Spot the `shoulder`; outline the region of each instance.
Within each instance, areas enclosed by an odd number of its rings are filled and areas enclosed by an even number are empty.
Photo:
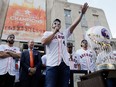
[[[41,39],[46,38],[52,34],[54,33],[51,31],[45,31],[42,37],[43,38]]]
[[[8,47],[8,45],[6,44],[1,44],[0,47]]]
[[[33,50],[34,54],[39,55],[41,53],[39,51],[35,50]]]
[[[23,54],[28,53],[30,51],[26,50],[21,53]]]
[[[5,51],[3,50],[8,49],[8,45],[1,44],[0,47],[0,51]]]
[[[44,34],[45,36],[46,34],[49,35],[53,33],[54,32],[50,31],[45,31]]]

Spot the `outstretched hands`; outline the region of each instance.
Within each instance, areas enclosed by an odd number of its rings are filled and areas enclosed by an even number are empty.
[[[86,14],[85,13],[87,10],[89,6],[88,7],[88,3],[84,3],[84,5],[83,5],[81,10],[82,14]]]

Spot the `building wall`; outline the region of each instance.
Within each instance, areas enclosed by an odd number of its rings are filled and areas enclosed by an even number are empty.
[[[85,21],[80,21],[84,23],[80,23],[76,28],[73,33],[73,37],[72,42],[74,43],[75,49],[76,50],[80,48],[80,42],[84,37],[85,34],[88,29],[94,26],[99,25],[106,27],[109,29],[109,28],[106,18],[104,11],[101,9],[90,7],[89,7],[85,15],[83,20]],[[64,9],[70,10],[71,12],[71,20],[69,21],[73,22],[77,17],[78,19],[80,15],[80,11],[81,5],[67,2],[63,0],[54,0],[52,5],[54,6],[51,7],[51,11],[50,9],[47,8],[48,11],[46,11],[49,12],[49,10],[50,10],[51,14],[50,12],[49,14],[47,13],[47,16],[49,19],[49,20],[46,21],[49,22],[49,26],[47,22],[48,27],[46,28],[50,29],[51,24],[52,26],[52,21],[57,18],[61,20],[61,26],[62,24],[61,31],[65,29],[66,29],[65,20]],[[47,3],[47,6],[49,6],[50,1],[51,0],[47,0],[49,1],[49,3]],[[51,21],[50,19],[51,18]]]

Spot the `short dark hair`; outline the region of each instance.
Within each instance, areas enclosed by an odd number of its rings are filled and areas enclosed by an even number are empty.
[[[13,34],[11,34],[7,36],[7,41],[9,37],[13,36],[15,39],[15,35]]]
[[[61,23],[61,20],[60,19],[56,19],[52,22],[56,22],[57,21]]]
[[[86,39],[83,39],[81,42],[81,43],[86,42],[88,43]]]
[[[67,47],[74,47],[73,44],[74,43],[68,42],[67,45]]]

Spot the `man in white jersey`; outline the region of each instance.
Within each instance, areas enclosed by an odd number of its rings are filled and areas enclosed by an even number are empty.
[[[7,38],[7,44],[5,45],[0,45],[0,87],[13,87],[15,78],[15,58],[20,58],[20,49],[17,47],[13,46],[15,37],[13,34],[10,34]]]
[[[95,61],[96,59],[95,52],[90,50],[88,47],[88,44],[87,39],[86,41],[85,39],[81,41],[81,46],[82,48],[76,51],[77,60],[78,64],[80,70],[87,70],[91,72],[94,72],[95,70]]]
[[[78,70],[77,58],[74,51],[73,50],[73,43],[68,42],[67,44],[67,48],[69,55],[69,60],[70,70]]]
[[[103,45],[102,48],[102,52],[99,53],[97,57],[96,63],[97,67],[97,70],[102,69],[113,69],[116,67],[112,64],[116,64],[116,62],[115,51],[112,51],[112,49],[110,45]],[[109,66],[110,63],[110,68]],[[112,67],[111,68],[111,66],[112,66]]]
[[[61,21],[59,19],[55,19],[52,25],[52,31],[46,31],[43,36],[41,41],[42,43],[42,44],[46,45],[46,50],[47,50],[46,54],[47,56],[47,60],[46,67],[47,65],[46,76],[46,82],[45,87],[68,87],[69,79],[70,75],[69,62],[69,56],[67,50],[67,40],[68,38],[72,33],[75,28],[79,23],[82,18],[82,17],[85,13],[88,7],[88,5],[89,4],[85,3],[82,9],[82,12],[80,18],[75,20],[75,22],[67,29],[63,32],[60,32],[61,25]]]

